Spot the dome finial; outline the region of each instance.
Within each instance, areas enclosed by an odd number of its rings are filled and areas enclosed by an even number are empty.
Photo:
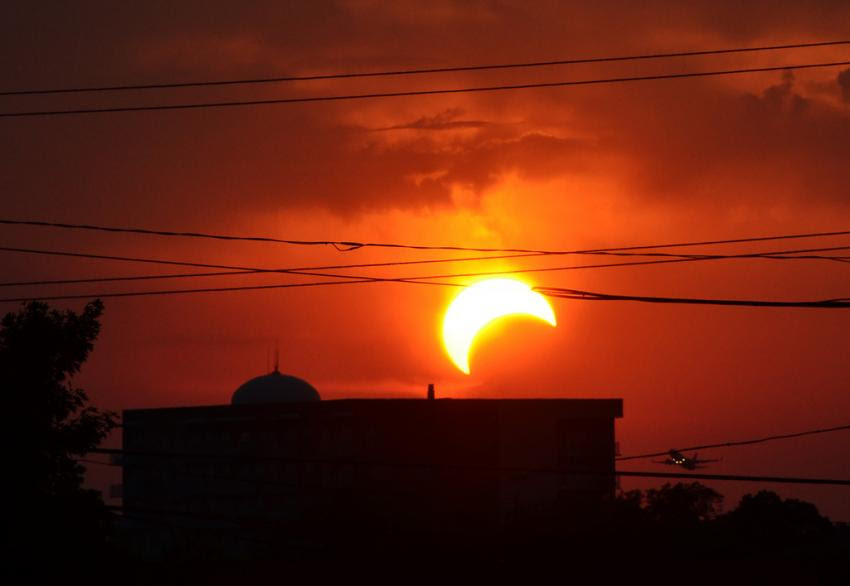
[[[320,401],[321,397],[316,389],[308,382],[294,376],[280,373],[276,371],[248,380],[233,393],[230,404],[237,405],[265,404],[276,403],[307,402]]]
[[[276,340],[275,351],[274,372],[279,372],[279,350],[278,343]]]

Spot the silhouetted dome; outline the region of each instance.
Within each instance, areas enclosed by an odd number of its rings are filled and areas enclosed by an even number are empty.
[[[307,382],[297,377],[280,373],[276,368],[272,373],[254,378],[241,385],[233,394],[231,404],[236,405],[320,401],[320,396],[316,389]]]

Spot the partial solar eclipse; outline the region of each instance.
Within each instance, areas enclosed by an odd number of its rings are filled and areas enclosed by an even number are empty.
[[[520,281],[509,279],[489,279],[465,288],[451,303],[444,317],[442,332],[444,346],[452,362],[465,374],[469,374],[469,352],[477,334],[491,322],[505,316],[518,314],[531,316],[544,321],[553,327],[557,325],[553,310],[545,298]]]

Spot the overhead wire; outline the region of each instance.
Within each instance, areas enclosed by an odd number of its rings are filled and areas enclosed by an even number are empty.
[[[185,82],[162,82],[143,84],[119,84],[95,86],[81,86],[58,88],[11,90],[0,91],[0,96],[44,95],[48,94],[135,91],[240,85],[246,85],[325,80],[418,75],[512,69],[519,69],[569,65],[659,59],[785,50],[824,47],[850,44],[850,40],[834,40],[802,43],[687,51],[652,53],[635,55],[574,58],[538,61],[405,69],[365,72],[341,72],[325,74],[274,76],[251,78],[219,80],[201,80]]]
[[[748,307],[801,308],[850,308],[850,302],[845,298],[837,298],[818,300],[795,301],[757,300],[705,298],[690,298],[651,296],[623,295],[610,294],[555,287],[533,287],[534,290],[548,297],[587,301],[626,301],[647,303],[727,306]]]
[[[513,473],[533,473],[551,475],[582,476],[612,476],[714,480],[823,485],[850,486],[850,479],[817,478],[809,477],[753,475],[713,474],[614,470],[610,471],[587,471],[556,467],[501,466],[487,465],[451,464],[436,462],[393,462],[362,460],[325,458],[297,458],[270,455],[254,456],[245,454],[209,453],[186,453],[135,451],[102,448],[92,450],[93,453],[114,454],[130,457],[145,458],[149,457],[176,460],[216,460],[321,464],[338,466],[345,465],[361,467],[373,467],[427,469]],[[242,481],[247,480],[239,477],[226,477],[226,479]],[[131,467],[125,460],[120,466]],[[265,482],[262,478],[254,481],[260,484]]]
[[[788,64],[780,66],[743,68],[706,71],[696,71],[662,74],[600,78],[486,86],[367,93],[247,100],[240,100],[110,107],[0,112],[0,118],[15,118],[143,112],[265,106],[301,103],[330,102],[422,96],[496,92],[504,91],[637,82],[747,74],[764,72],[787,71],[844,66],[850,65],[850,60],[800,64]]]
[[[144,291],[90,293],[83,294],[17,297],[0,299],[0,302],[20,302],[35,299],[46,301],[84,299],[97,297],[112,298],[257,290],[384,282],[410,283],[458,287],[465,285],[436,281],[440,279],[463,278],[571,270],[593,268],[606,268],[663,264],[717,260],[712,257],[693,257],[614,263],[513,269],[405,277],[374,277],[293,269],[276,269],[271,272],[344,279],[339,281],[325,281],[246,286],[214,287]],[[847,305],[845,298],[822,300],[788,302],[780,301],[736,300],[720,300],[614,295],[571,289],[551,287],[535,287],[537,291],[549,296],[583,300],[641,301],[645,302],[780,307],[817,307],[842,308]],[[0,247],[0,251],[6,251],[126,261],[222,268],[253,271],[262,270],[255,267],[242,267],[127,257],[8,247]],[[824,250],[843,249],[848,247],[831,247]],[[737,256],[744,259],[757,253]]]
[[[609,473],[577,471],[554,468],[507,467],[450,465],[427,463],[410,463],[400,464],[339,459],[295,458],[264,456],[258,459],[264,462],[278,462],[300,464],[315,464],[339,466],[446,469],[492,471],[511,473],[539,473],[548,475],[607,476],[686,479],[791,484],[850,486],[850,479],[841,479],[808,477],[690,473],[615,470]],[[287,482],[264,478],[219,474],[195,473],[179,469],[175,471],[179,476],[199,480],[209,480],[223,482],[239,482],[247,485],[266,486],[281,488],[305,488],[305,483]],[[117,462],[106,462],[81,458],[76,461],[106,466],[123,468],[125,464]],[[208,457],[188,455],[176,455],[167,457],[176,460],[195,459],[209,459]],[[228,456],[228,460],[256,461],[252,457]],[[138,462],[134,462],[130,467],[134,469],[147,468]],[[153,454],[135,453],[143,457]],[[121,449],[110,453],[124,453]],[[317,483],[313,488],[322,488]],[[164,457],[161,453],[153,457]]]
[[[270,274],[305,274],[314,276],[316,271],[356,268],[371,268],[458,262],[481,261],[549,256],[541,253],[528,253],[485,256],[411,260],[284,268],[253,268],[153,259],[41,250],[0,247],[0,251],[23,252],[52,255],[70,255],[76,257],[145,263],[170,264],[233,269],[225,271],[121,276],[115,277],[97,277],[0,282],[0,287],[41,286],[50,285],[137,281],[168,279],[223,277]],[[649,252],[570,252],[565,254],[605,255],[626,256],[670,257],[687,261],[749,259],[798,260],[844,260],[850,257],[815,255],[801,253],[850,250],[850,246],[738,254],[690,255]],[[546,268],[552,270],[640,266],[660,263],[654,262],[623,262]]]
[[[499,253],[530,253],[560,255],[567,254],[606,253],[663,248],[675,248],[749,243],[782,240],[833,237],[850,235],[850,230],[812,232],[769,236],[682,242],[575,250],[557,250],[522,248],[471,247],[465,246],[426,245],[386,242],[369,242],[338,240],[309,240],[287,239],[263,236],[254,236],[234,235],[192,231],[174,231],[170,230],[45,221],[4,218],[0,218],[0,225],[10,225],[133,234],[252,242],[260,242],[307,246],[335,246],[344,251],[358,250],[364,248],[382,248]]]
[[[63,256],[140,263],[146,263],[207,268],[219,268],[231,270],[211,272],[150,275],[136,275],[117,277],[98,277],[75,279],[64,279],[10,282],[0,282],[0,287],[7,287],[33,285],[72,284],[98,282],[147,280],[181,278],[231,276],[284,273],[314,275],[314,271],[356,268],[369,268],[453,262],[481,261],[488,260],[517,258],[533,256],[541,256],[535,253],[529,254],[513,254],[439,259],[428,259],[329,265],[283,268],[263,268],[207,263],[109,255],[103,255],[62,251],[6,247],[0,247],[0,251]]]
[[[622,477],[671,478],[698,480],[750,482],[787,484],[850,486],[850,479],[818,478],[757,475],[708,474],[704,473],[681,473],[616,470],[614,475]]]
[[[87,299],[100,298],[118,298],[191,294],[265,290],[358,284],[371,283],[382,281],[407,282],[417,282],[407,279],[384,279],[352,277],[348,280],[322,281],[261,285],[183,289],[155,290],[149,291],[110,292],[78,294],[70,295],[28,296],[0,299],[0,303],[19,302],[25,302],[33,300],[49,301]],[[430,282],[418,282],[418,284],[445,286],[462,287],[461,284]]]
[[[635,256],[652,257],[685,258],[697,260],[704,259],[708,260],[725,259],[765,259],[788,260],[814,260],[845,261],[850,260],[850,256],[842,256],[807,254],[809,252],[820,252],[844,250],[848,247],[830,247],[825,248],[793,250],[772,252],[743,253],[739,254],[689,254],[658,252],[644,252],[640,253],[628,252],[615,252],[601,251],[582,253],[591,255],[612,256],[631,257]]]
[[[346,280],[241,286],[118,292],[108,292],[44,296],[32,295],[20,297],[0,299],[0,303],[7,302],[25,302],[33,300],[47,301],[104,298],[116,298],[135,297],[264,290],[389,282],[451,287],[465,287],[465,284],[426,280],[431,279],[470,275],[462,275],[425,276],[401,278],[385,278],[322,274],[326,277],[332,276],[341,277]],[[817,300],[795,301],[749,300],[655,297],[616,295],[571,289],[547,287],[534,287],[533,290],[550,297],[586,301],[633,301],[653,303],[715,305],[753,307],[850,309],[850,297]],[[493,275],[508,274],[521,271],[499,271],[495,272],[476,273],[480,275]]]
[[[723,448],[756,444],[774,441],[842,431],[846,431],[850,430],[850,424],[836,426],[816,429],[793,433],[772,435],[753,439],[723,442],[679,448],[675,448],[679,451],[688,451],[704,449]],[[661,456],[669,454],[669,450],[658,452],[645,453],[634,455],[617,457],[616,461],[622,461],[648,458]]]

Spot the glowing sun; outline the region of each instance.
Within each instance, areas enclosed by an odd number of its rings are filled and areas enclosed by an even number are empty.
[[[533,291],[527,284],[511,279],[489,279],[465,288],[450,304],[444,318],[442,332],[444,346],[453,363],[465,374],[469,374],[469,351],[478,333],[492,321],[508,315],[521,314],[538,318],[548,323],[553,327],[557,325],[554,313],[550,305],[542,295]]]

